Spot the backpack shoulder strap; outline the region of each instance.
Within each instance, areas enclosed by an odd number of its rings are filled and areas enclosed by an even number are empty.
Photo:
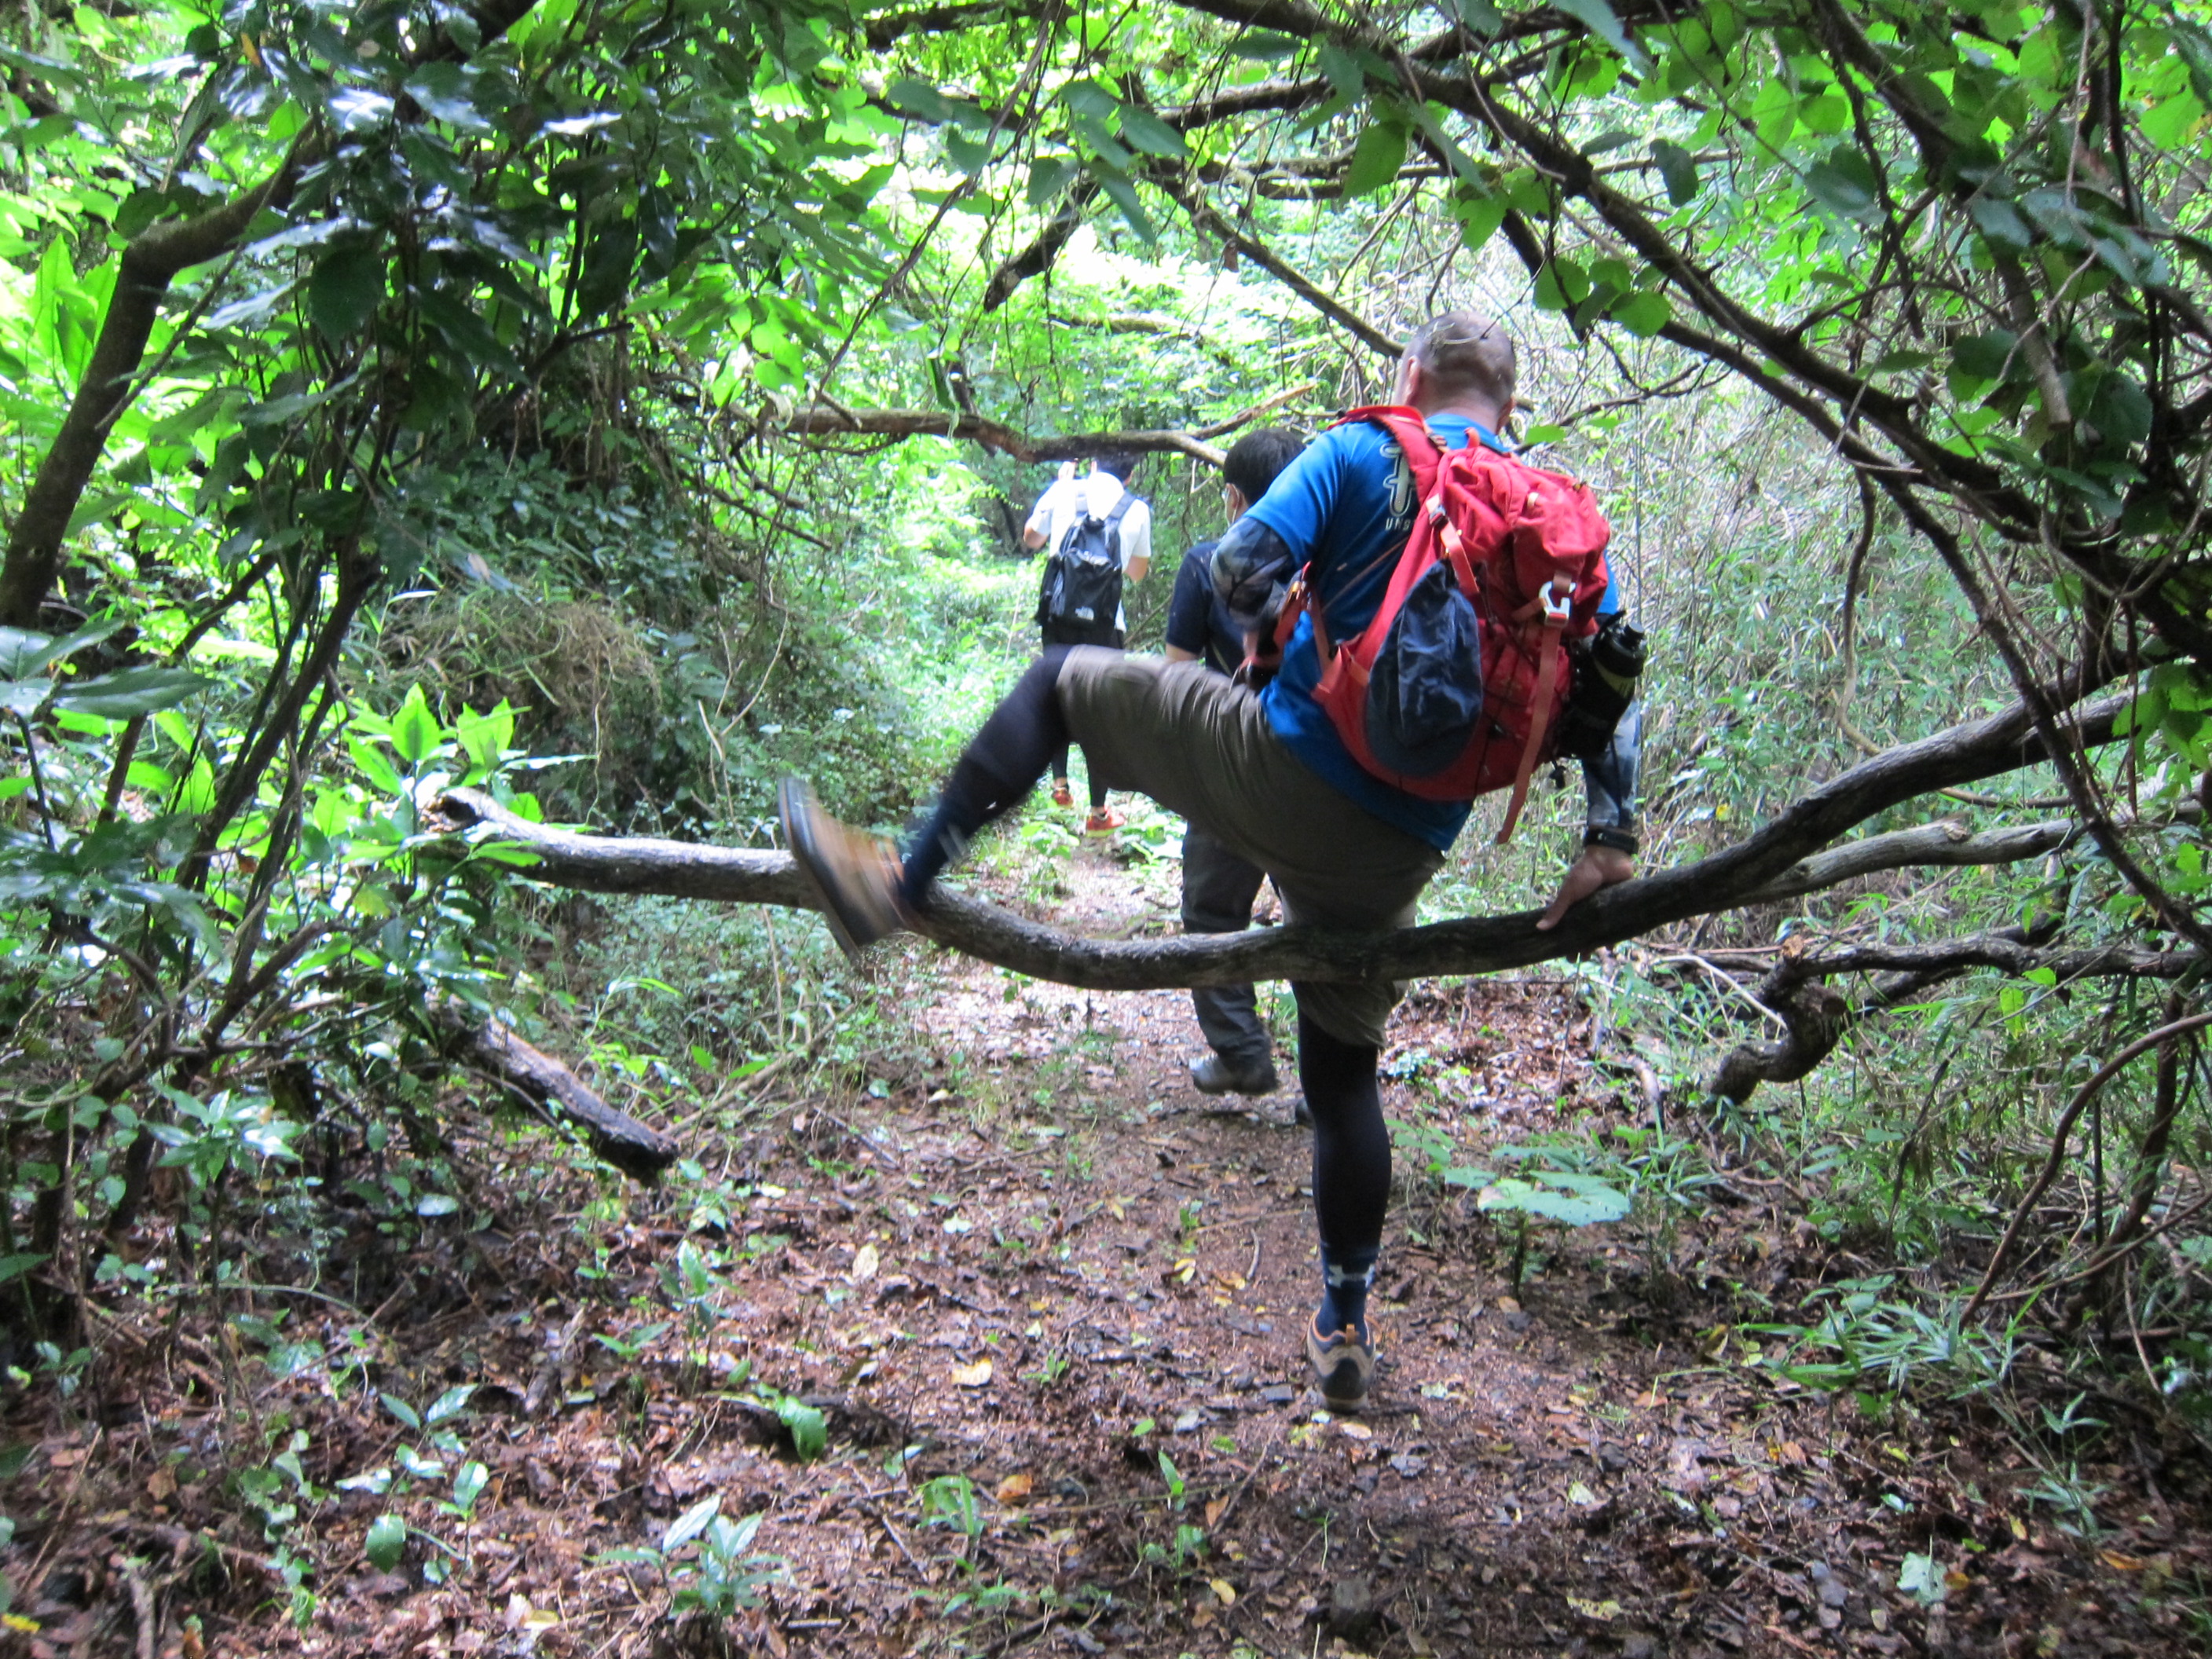
[[[1418,495],[1425,501],[1434,490],[1437,471],[1444,452],[1418,410],[1408,405],[1385,404],[1364,406],[1347,410],[1335,424],[1361,422],[1381,427],[1397,441],[1414,481]]]
[[[1131,493],[1125,489],[1106,516],[1104,522],[1110,528],[1116,526],[1135,499]]]

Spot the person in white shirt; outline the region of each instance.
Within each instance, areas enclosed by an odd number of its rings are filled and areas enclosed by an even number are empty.
[[[1060,550],[1071,529],[1088,516],[1108,521],[1118,550],[1123,580],[1141,581],[1150,566],[1152,520],[1147,502],[1125,489],[1138,459],[1133,455],[1109,453],[1094,459],[1090,474],[1078,478],[1073,463],[1063,465],[1060,475],[1038,500],[1022,535],[1024,548]],[[1073,626],[1047,615],[1041,603],[1039,620],[1044,646],[1083,644],[1121,648],[1127,638],[1127,610],[1116,597],[1112,627]],[[1086,833],[1108,833],[1124,821],[1107,805],[1107,789],[1093,773]],[[1073,799],[1068,776],[1069,750],[1065,746],[1052,758],[1052,800],[1060,806],[1072,806]]]

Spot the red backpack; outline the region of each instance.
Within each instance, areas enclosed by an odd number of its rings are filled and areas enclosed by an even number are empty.
[[[1589,637],[1609,580],[1603,552],[1610,531],[1586,485],[1474,442],[1446,450],[1409,406],[1355,409],[1342,418],[1380,424],[1395,439],[1413,478],[1419,507],[1378,611],[1357,637],[1333,643],[1301,571],[1278,627],[1278,646],[1287,643],[1300,611],[1310,611],[1322,672],[1314,695],[1358,763],[1382,781],[1423,799],[1463,801],[1510,784],[1514,789],[1498,842],[1510,839],[1536,765],[1549,757],[1570,683],[1567,641]]]

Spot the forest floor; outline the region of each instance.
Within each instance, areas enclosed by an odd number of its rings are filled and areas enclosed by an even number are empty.
[[[1310,1389],[1299,1337],[1316,1288],[1307,1142],[1286,1096],[1222,1107],[1184,1079],[1199,1041],[1183,993],[1091,996],[909,950],[876,969],[914,1007],[925,1039],[855,1096],[774,1100],[726,1139],[687,1129],[707,1181],[613,1197],[580,1172],[483,1192],[492,1226],[422,1231],[368,1291],[346,1261],[375,1239],[335,1245],[322,1299],[268,1296],[262,1323],[116,1319],[93,1405],[20,1398],[13,1409],[15,1609],[0,1644],[28,1653],[643,1656],[665,1653],[1287,1656],[2202,1653],[2208,1488],[2194,1443],[2130,1430],[2132,1455],[2071,1472],[2098,1499],[2092,1537],[2027,1494],[2039,1471],[1985,1406],[1801,1386],[1740,1329],[1759,1307],[1802,1322],[1811,1293],[1856,1270],[1806,1226],[1795,1182],[1719,1166],[1692,1212],[1540,1237],[1516,1293],[1508,1233],[1424,1168],[1421,1136],[1460,1152],[1649,1121],[1640,1091],[1589,1060],[1590,1017],[1565,979],[1424,988],[1400,1011],[1386,1068],[1401,1175],[1378,1292],[1385,1365],[1365,1413],[1332,1418]],[[1054,914],[1097,933],[1171,928],[1173,863],[1131,868],[1094,843],[1062,864]],[[516,1142],[458,1127],[455,1158],[495,1182]],[[658,1558],[672,1525],[697,1528],[711,1504],[748,1527]],[[690,1595],[750,1602],[728,1618],[671,1619],[668,1571]]]

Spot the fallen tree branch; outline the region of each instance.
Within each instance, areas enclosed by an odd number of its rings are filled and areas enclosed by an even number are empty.
[[[1493,972],[1589,951],[1690,917],[1738,907],[1775,885],[1815,850],[1871,817],[1918,795],[2037,763],[2043,751],[2019,705],[1998,714],[1954,727],[1863,762],[1798,800],[1744,842],[1699,861],[1607,889],[1579,903],[1555,931],[1538,933],[1534,909],[1502,917],[1467,918],[1394,932],[1348,933],[1297,926],[1226,934],[1109,941],[1089,939],[1023,919],[995,906],[939,887],[922,918],[927,935],[948,947],[1032,976],[1091,989],[1143,989],[1282,980],[1351,981]],[[526,823],[475,790],[453,789],[427,802],[427,810],[449,829],[526,848],[538,856],[529,878],[569,889],[812,908],[811,896],[786,854],[627,837],[593,837]],[[2085,746],[2108,743],[2124,697],[2114,696],[2075,713],[2066,738]]]
[[[609,1105],[561,1061],[540,1050],[495,1021],[485,1021],[459,1004],[438,1005],[433,1016],[454,1039],[457,1056],[490,1074],[538,1113],[578,1127],[597,1155],[632,1178],[650,1185],[681,1153],[678,1142]]]
[[[794,434],[875,436],[895,439],[931,435],[972,441],[1027,463],[1087,459],[1106,452],[1185,453],[1217,468],[1223,465],[1224,453],[1190,432],[1145,430],[1032,436],[980,416],[938,410],[851,410],[835,404],[816,403],[767,422]],[[1217,433],[1231,428],[1218,427],[1207,429]]]
[[[1759,1006],[1778,1017],[1786,1029],[1775,1042],[1741,1043],[1722,1057],[1705,1085],[1709,1093],[1741,1104],[1763,1084],[1796,1082],[1820,1066],[1853,1027],[1973,968],[1993,968],[2015,977],[2039,969],[2050,970],[2062,982],[2099,976],[2176,980],[2199,969],[2203,959],[2194,951],[2156,951],[2119,946],[2060,949],[2042,945],[2020,928],[1915,945],[1872,945],[1787,957],[1767,974],[1754,995]],[[1823,981],[1836,975],[1885,972],[1867,999],[1856,1004]]]

